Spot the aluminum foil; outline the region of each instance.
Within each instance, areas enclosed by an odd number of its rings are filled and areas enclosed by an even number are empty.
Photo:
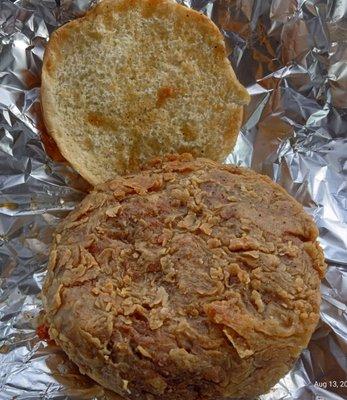
[[[322,399],[335,400],[347,398],[347,111],[347,0],[180,0],[183,5],[197,9],[212,18],[224,34],[230,53],[230,60],[241,82],[248,88],[252,100],[245,113],[244,122],[235,150],[226,161],[248,166],[271,177],[285,187],[313,216],[320,230],[320,238],[329,266],[322,288],[321,322],[310,343],[292,370],[262,400]],[[79,373],[60,349],[39,339],[35,332],[41,309],[40,292],[45,273],[50,242],[55,225],[80,201],[88,190],[88,186],[61,158],[45,132],[40,109],[40,73],[44,49],[51,32],[63,23],[80,15],[93,3],[87,0],[0,0],[0,399],[119,399]]]

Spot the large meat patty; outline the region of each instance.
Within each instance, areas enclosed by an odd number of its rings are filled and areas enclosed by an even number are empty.
[[[103,385],[128,399],[163,400],[186,399],[220,399],[255,396],[266,391],[289,370],[302,349],[306,347],[319,318],[320,282],[325,270],[323,255],[318,243],[316,226],[298,203],[268,178],[243,168],[218,164],[206,159],[193,159],[189,154],[155,160],[142,173],[118,178],[96,187],[62,223],[57,230],[50,256],[48,272],[43,291],[43,295],[50,335],[79,367],[81,371]]]

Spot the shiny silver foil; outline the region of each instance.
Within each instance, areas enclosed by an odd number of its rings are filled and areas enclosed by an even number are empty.
[[[183,5],[197,9],[212,18],[224,34],[230,53],[230,60],[239,78],[251,95],[251,103],[245,111],[243,127],[234,152],[228,157],[227,162],[248,166],[271,177],[302,203],[315,220],[320,230],[320,238],[329,266],[322,288],[321,322],[310,343],[292,370],[261,400],[347,399],[347,56],[347,0],[180,0]],[[81,374],[58,347],[41,340],[35,335],[41,309],[40,291],[44,277],[52,233],[56,225],[86,194],[88,186],[56,153],[54,146],[45,133],[40,110],[40,73],[45,46],[52,31],[65,22],[83,14],[93,2],[86,0],[0,0],[0,399],[120,399]]]

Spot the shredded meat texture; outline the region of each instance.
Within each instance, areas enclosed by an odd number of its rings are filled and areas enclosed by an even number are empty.
[[[306,346],[319,319],[320,285],[325,269],[323,253],[318,244],[316,226],[300,205],[281,188],[266,177],[236,166],[221,165],[206,159],[194,159],[188,154],[155,160],[139,174],[117,178],[95,188],[58,228],[51,251],[48,272],[43,291],[43,295],[50,335],[79,367],[81,371],[127,399],[166,400],[186,399],[213,400],[235,398],[251,398],[267,391],[289,370],[300,353]]]

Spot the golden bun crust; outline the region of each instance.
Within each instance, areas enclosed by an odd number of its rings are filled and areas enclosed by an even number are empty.
[[[190,152],[197,156],[203,156],[222,161],[233,148],[242,122],[243,105],[248,103],[249,96],[246,90],[238,81],[227,58],[223,38],[217,27],[206,16],[169,0],[104,0],[82,17],[66,24],[52,34],[45,53],[42,75],[42,104],[44,119],[49,133],[55,140],[63,155],[84,178],[94,185],[121,174],[137,171],[143,163],[156,156],[168,153]]]
[[[129,399],[173,400],[251,398],[267,391],[288,371],[302,350],[306,347],[319,318],[320,285],[325,269],[323,253],[317,242],[317,228],[301,206],[269,178],[239,167],[222,165],[207,159],[193,159],[189,154],[154,160],[142,173],[117,178],[95,188],[59,226],[52,247],[47,275],[43,290],[43,298],[50,334],[82,371],[104,386]]]

